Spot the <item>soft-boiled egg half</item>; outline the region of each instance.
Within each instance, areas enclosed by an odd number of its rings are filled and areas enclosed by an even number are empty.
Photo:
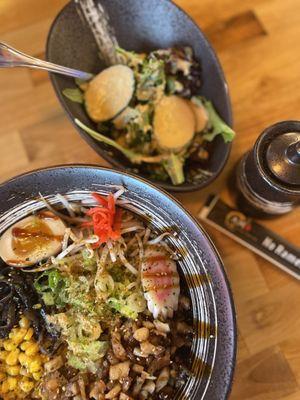
[[[7,265],[20,267],[32,265],[59,253],[62,247],[62,243],[66,227],[62,220],[50,211],[42,211],[19,221],[4,232],[0,239],[0,256]]]

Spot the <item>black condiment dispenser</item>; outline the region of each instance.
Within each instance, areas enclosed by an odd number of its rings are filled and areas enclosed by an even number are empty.
[[[243,156],[240,161],[236,170],[235,177],[235,185],[237,192],[237,203],[240,209],[249,215],[260,218],[278,216],[291,211],[296,205],[300,203],[300,121],[283,121],[269,127],[260,135],[255,144],[253,149]]]

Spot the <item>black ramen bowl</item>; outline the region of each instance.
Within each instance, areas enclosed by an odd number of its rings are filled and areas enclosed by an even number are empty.
[[[236,351],[236,327],[234,307],[230,290],[221,260],[212,242],[199,224],[179,203],[165,192],[141,179],[124,172],[120,172],[95,166],[71,165],[43,169],[22,175],[0,185],[0,234],[17,221],[44,207],[44,203],[40,200],[39,193],[46,197],[51,204],[56,204],[58,200],[54,195],[58,193],[65,195],[68,200],[87,200],[90,196],[91,190],[106,194],[123,186],[126,190],[120,199],[129,200],[129,204],[135,206],[135,212],[143,218],[147,218],[153,229],[160,231],[172,228],[177,234],[169,238],[169,245],[174,247],[181,256],[178,263],[183,283],[188,290],[191,297],[194,329],[195,333],[190,356],[192,373],[184,386],[177,394],[175,399],[187,400],[223,400],[228,398],[232,382]]]
[[[228,124],[232,126],[232,117],[231,108],[227,85],[221,67],[214,51],[202,32],[189,16],[169,0],[100,0],[108,13],[120,46],[128,50],[143,52],[161,48],[184,46],[192,46],[196,59],[201,61],[203,83],[201,94],[211,101],[221,116]],[[55,63],[93,73],[97,73],[105,67],[99,58],[97,46],[89,27],[79,15],[74,2],[70,2],[62,10],[56,18],[51,27],[48,38],[46,56],[48,60]],[[114,166],[123,170],[134,171],[134,166],[118,151],[104,144],[97,142],[75,124],[73,119],[77,118],[90,127],[96,129],[96,125],[89,118],[82,105],[69,100],[62,95],[62,91],[66,88],[77,87],[72,78],[51,74],[51,79],[56,93],[67,114],[80,134],[94,149],[97,153]],[[205,187],[215,179],[222,170],[229,156],[231,145],[225,143],[220,135],[212,143],[209,150],[211,158],[204,164],[187,162],[186,169],[199,170],[199,167],[209,173],[200,175],[196,183],[185,183],[176,187],[170,182],[157,181],[153,182],[168,190],[181,192],[195,190]],[[145,178],[150,178],[141,168],[138,173]]]

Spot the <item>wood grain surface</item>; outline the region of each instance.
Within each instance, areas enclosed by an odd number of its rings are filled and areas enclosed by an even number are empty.
[[[226,188],[227,177],[234,164],[245,151],[252,146],[256,138],[265,127],[277,121],[300,118],[300,0],[177,0],[176,2],[192,16],[205,32],[217,51],[227,78],[232,98],[235,124],[237,135],[229,162],[225,170],[213,185],[200,192],[177,196],[195,216],[210,192],[221,192],[223,198],[231,203],[232,199]],[[231,400],[300,400],[300,294],[298,282],[269,263],[216,231],[206,227],[223,258],[232,287],[236,305],[239,335],[239,344],[237,365]],[[104,161],[79,137],[65,116],[55,96],[46,73],[22,69],[0,70],[0,181],[32,169],[56,164],[78,162],[105,165]],[[0,0],[0,40],[34,56],[43,57],[46,37],[51,22],[66,0]],[[290,215],[264,223],[275,231],[295,244],[300,246],[300,213],[298,209]]]

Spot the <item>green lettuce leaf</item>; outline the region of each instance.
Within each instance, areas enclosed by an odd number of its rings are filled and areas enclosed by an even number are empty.
[[[221,118],[218,114],[213,105],[212,102],[200,97],[192,97],[192,101],[202,106],[207,110],[209,122],[211,129],[203,135],[204,139],[208,141],[212,141],[217,135],[221,135],[223,138],[225,143],[231,142],[235,138],[235,133],[232,128],[227,125]]]
[[[67,88],[62,91],[62,92],[65,97],[74,102],[78,103],[83,104],[84,100],[84,97],[82,91],[78,88],[73,88],[75,89],[69,88]]]

